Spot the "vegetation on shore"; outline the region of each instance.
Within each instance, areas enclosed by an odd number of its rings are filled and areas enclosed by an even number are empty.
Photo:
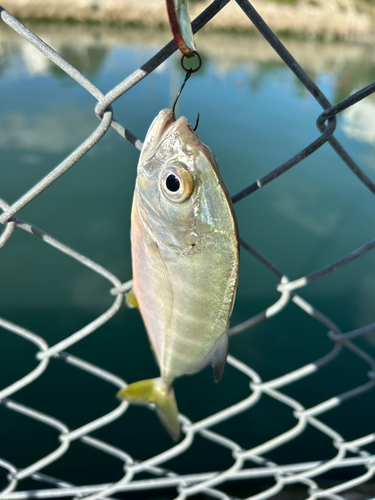
[[[253,5],[276,33],[288,33],[309,38],[337,39],[355,41],[375,41],[375,0],[252,0]],[[122,24],[152,28],[168,26],[168,19],[164,0],[3,0],[2,5],[18,18],[24,19]],[[205,30],[248,32],[255,29],[235,2],[231,2],[207,24]],[[209,5],[210,0],[190,0],[191,17],[194,18]]]

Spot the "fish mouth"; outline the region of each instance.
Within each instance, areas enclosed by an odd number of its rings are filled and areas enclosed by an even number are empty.
[[[163,109],[165,110],[160,111],[150,128],[148,135],[151,131],[151,133],[155,142],[159,142],[161,138],[171,125],[176,121],[176,117],[173,111],[168,109]]]
[[[163,140],[170,134],[187,123],[187,120],[184,116],[177,119],[173,111],[169,109],[162,109],[159,113],[151,125],[147,133],[141,152],[140,163],[142,163],[152,155],[159,144]]]

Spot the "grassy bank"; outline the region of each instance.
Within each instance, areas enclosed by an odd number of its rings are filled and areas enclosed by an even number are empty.
[[[373,0],[255,0],[251,2],[275,32],[286,32],[310,38],[338,39],[361,41],[375,41],[375,8]],[[125,24],[154,28],[169,25],[164,0],[3,0],[2,5],[18,18],[25,19],[34,19]],[[230,2],[208,25],[204,30],[236,31],[240,32],[254,30],[253,26],[235,2]],[[191,17],[195,17],[211,2],[199,0],[195,0],[190,3]]]

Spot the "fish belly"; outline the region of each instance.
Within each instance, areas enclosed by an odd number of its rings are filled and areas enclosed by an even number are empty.
[[[144,226],[136,206],[136,202],[133,203],[131,236],[132,250],[132,260],[134,287],[134,292],[137,300],[138,306],[148,334],[150,342],[157,360],[159,367],[161,367],[163,353],[165,332],[166,328],[170,321],[171,311],[173,306],[172,295],[164,265],[159,249],[157,245]]]

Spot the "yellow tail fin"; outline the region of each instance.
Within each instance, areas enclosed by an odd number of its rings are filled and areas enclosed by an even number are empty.
[[[166,386],[160,378],[139,381],[131,384],[117,393],[117,397],[125,400],[131,403],[143,404],[154,403],[159,418],[164,426],[171,436],[176,442],[180,434],[180,425],[178,419],[178,410],[173,388]]]

